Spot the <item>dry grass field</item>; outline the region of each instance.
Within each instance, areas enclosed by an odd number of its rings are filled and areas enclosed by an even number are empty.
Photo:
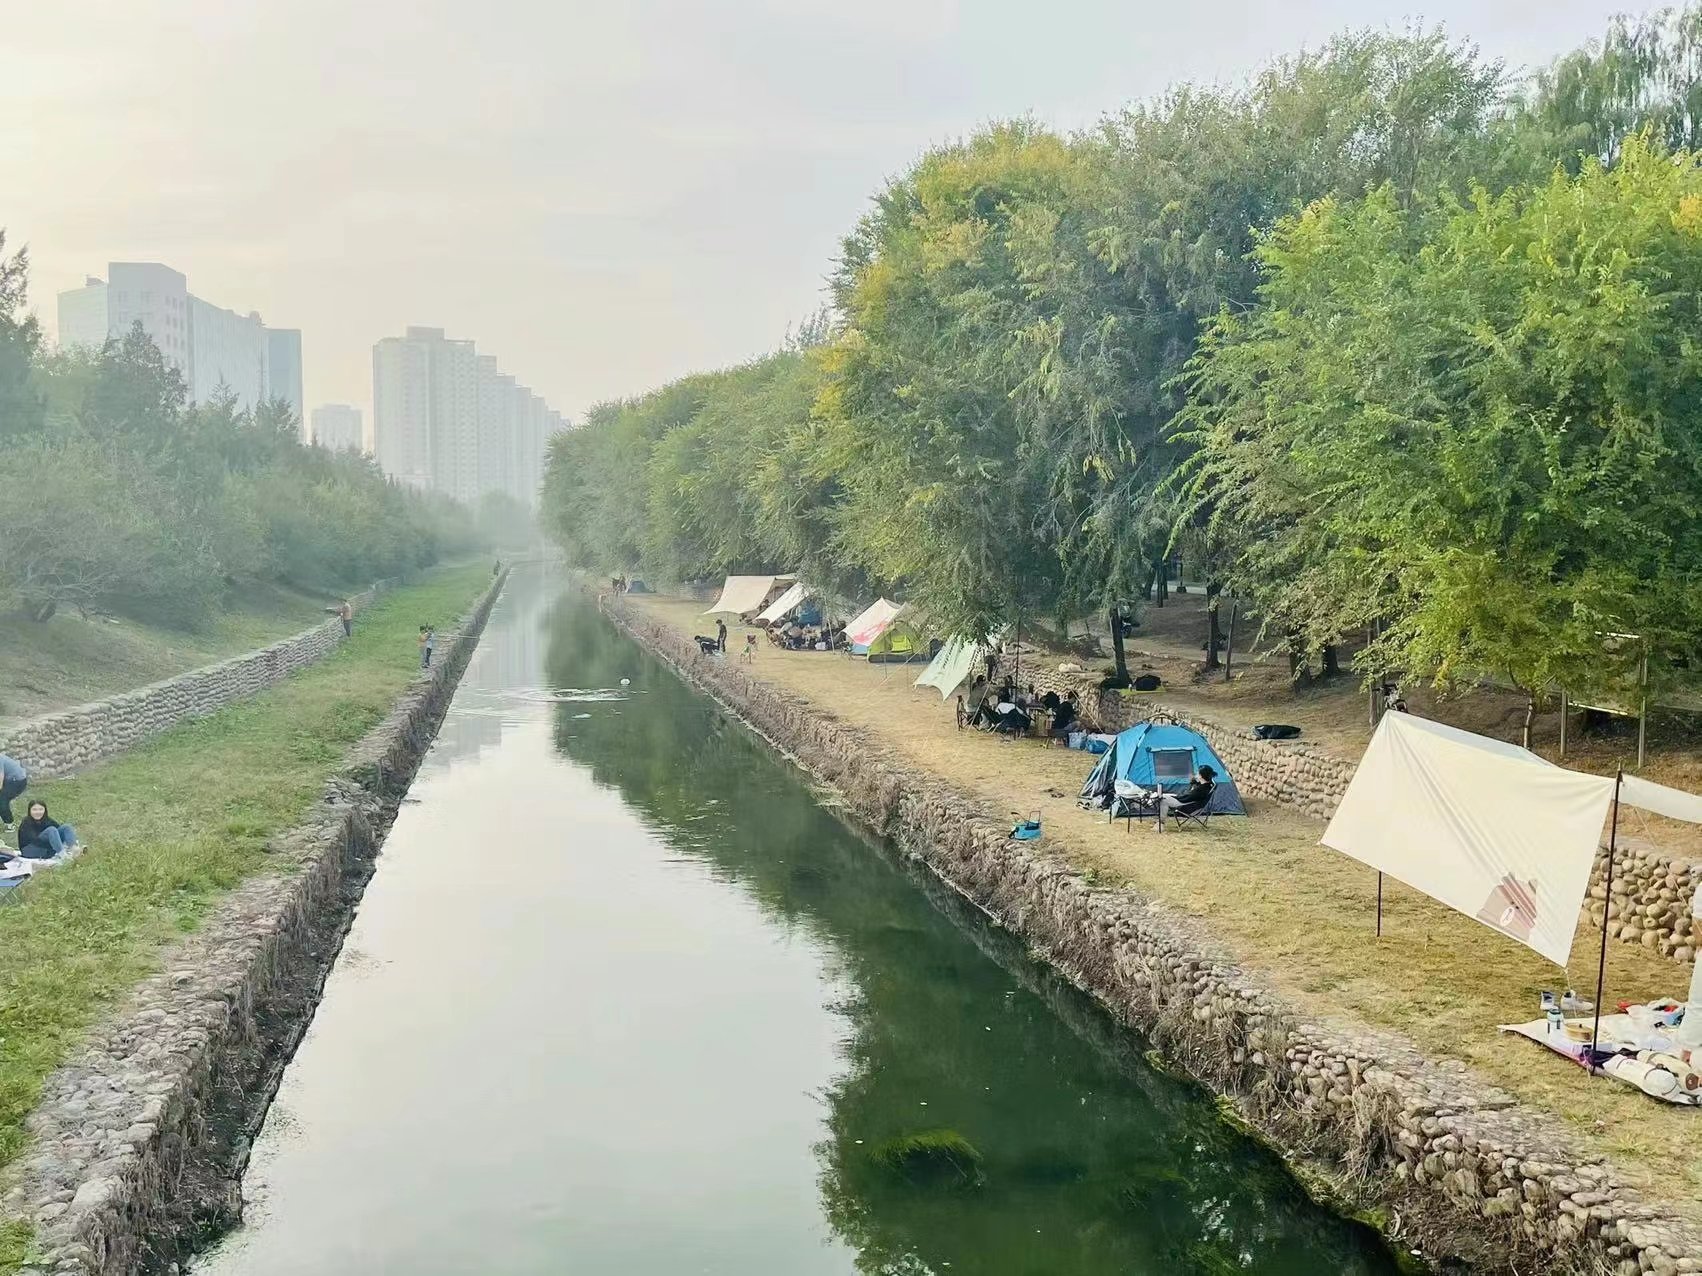
[[[1375,873],[1317,844],[1322,825],[1274,803],[1249,801],[1250,817],[1213,819],[1208,831],[1155,833],[1138,822],[1132,831],[1076,807],[1076,795],[1093,762],[1089,755],[1028,740],[1010,741],[956,728],[951,702],[912,685],[920,666],[874,665],[839,654],[784,652],[762,642],[754,671],[869,735],[870,744],[979,797],[991,814],[1041,811],[1049,844],[1106,884],[1125,884],[1199,920],[1249,971],[1317,1018],[1356,1020],[1403,1033],[1434,1058],[1459,1060],[1565,1125],[1585,1146],[1609,1156],[1626,1179],[1702,1219],[1702,1110],[1668,1107],[1612,1082],[1595,1078],[1529,1042],[1497,1032],[1496,1024],[1536,1018],[1539,990],[1571,984],[1588,997],[1594,989],[1599,933],[1581,926],[1565,976],[1538,955],[1400,885],[1386,884],[1383,936],[1375,936]],[[1357,756],[1366,732],[1356,742],[1349,720],[1365,701],[1351,690],[1296,696],[1286,690],[1286,668],[1250,664],[1246,681],[1194,687],[1182,673],[1194,664],[1177,641],[1144,635],[1130,640],[1131,664],[1152,663],[1177,687],[1164,697],[1224,722],[1296,721],[1348,756]],[[1638,947],[1609,944],[1607,1001],[1682,994],[1689,980],[1685,970]],[[630,602],[685,634],[711,631],[700,602],[634,597]],[[1684,784],[1689,763],[1651,773]],[[743,643],[743,630],[731,627],[728,659]]]

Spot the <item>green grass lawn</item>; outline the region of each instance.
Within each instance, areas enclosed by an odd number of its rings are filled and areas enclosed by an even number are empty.
[[[467,610],[490,579],[488,564],[440,569],[419,583],[390,592],[358,616],[353,638],[329,658],[257,697],[171,731],[124,756],[73,778],[32,785],[26,796],[46,800],[54,817],[73,824],[91,849],[79,859],[30,882],[17,902],[0,910],[0,1167],[14,1161],[25,1145],[23,1122],[37,1101],[43,1079],[82,1038],[98,1013],[157,966],[163,946],[195,925],[218,896],[266,865],[265,840],[299,822],[354,744],[384,716],[418,669],[417,628],[428,621],[444,632]],[[0,1235],[0,1273],[17,1269],[28,1237]]]
[[[324,607],[334,605],[341,596],[298,590],[264,582],[248,582],[232,591],[223,610],[196,629],[173,629],[117,617],[82,617],[70,609],[41,624],[19,615],[0,616],[0,722],[29,717],[145,685],[294,634],[325,618]]]

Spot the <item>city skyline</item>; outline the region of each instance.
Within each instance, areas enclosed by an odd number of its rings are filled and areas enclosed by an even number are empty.
[[[229,390],[241,409],[250,410],[263,400],[283,398],[306,429],[303,389],[302,335],[299,329],[267,326],[257,311],[240,312],[215,304],[189,291],[187,274],[159,261],[108,261],[105,278],[87,274],[82,285],[57,294],[57,330],[60,347],[97,349],[140,324],[168,363],[182,374],[190,402],[210,402],[221,389]]]
[[[567,419],[527,386],[502,371],[495,356],[479,353],[473,339],[450,338],[442,328],[410,326],[399,336],[383,337],[372,346],[372,453],[386,476],[412,487],[440,492],[472,505],[487,492],[503,491],[529,506],[535,506],[549,437],[569,427]]]

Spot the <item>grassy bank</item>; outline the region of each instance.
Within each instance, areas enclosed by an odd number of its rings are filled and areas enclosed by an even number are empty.
[[[1317,844],[1322,825],[1274,802],[1249,800],[1250,819],[1214,819],[1209,830],[1155,835],[1138,822],[1132,831],[1076,807],[1076,796],[1093,760],[1082,753],[956,729],[951,706],[913,683],[918,667],[875,665],[837,655],[783,652],[763,643],[752,671],[865,733],[871,745],[976,797],[993,818],[1040,809],[1049,845],[1104,885],[1125,885],[1201,922],[1253,976],[1311,1017],[1357,1021],[1402,1033],[1434,1059],[1456,1059],[1567,1127],[1584,1147],[1610,1157],[1626,1180],[1694,1217],[1702,1215],[1702,1110],[1664,1106],[1624,1086],[1590,1078],[1568,1061],[1496,1030],[1498,1024],[1535,1018],[1539,989],[1572,986],[1593,993],[1599,932],[1580,925],[1565,976],[1537,954],[1393,881],[1387,882],[1383,936],[1374,936],[1376,873]],[[1608,1001],[1684,993],[1689,972],[1639,946],[1608,945]],[[631,602],[685,635],[702,630],[701,603],[635,598]],[[734,631],[729,650],[743,642]]]
[[[426,621],[445,629],[468,608],[491,579],[488,564],[444,569],[384,596],[359,617],[353,638],[328,659],[256,698],[171,731],[139,749],[77,777],[33,786],[28,796],[43,798],[57,818],[73,823],[92,849],[80,859],[31,883],[18,903],[0,911],[0,1164],[11,1163],[24,1145],[23,1121],[37,1100],[43,1078],[81,1038],[98,1012],[156,966],[163,945],[194,926],[216,897],[265,865],[266,839],[299,821],[354,743],[379,721],[417,672],[416,628]],[[22,1256],[16,1236],[0,1248],[0,1271],[11,1271]]]
[[[129,690],[282,639],[325,618],[324,608],[339,600],[339,595],[294,589],[270,583],[250,582],[232,591],[223,610],[196,630],[177,629],[114,617],[83,617],[68,609],[41,624],[16,614],[0,617],[0,722],[29,717]]]

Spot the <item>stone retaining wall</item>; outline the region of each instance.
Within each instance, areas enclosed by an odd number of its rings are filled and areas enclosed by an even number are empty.
[[[959,790],[868,751],[853,728],[722,658],[701,656],[689,640],[618,605],[610,610],[620,624],[843,796],[849,810],[1010,928],[1050,962],[1237,1106],[1276,1142],[1321,1168],[1361,1199],[1389,1206],[1401,1240],[1492,1272],[1702,1272],[1702,1230],[1639,1200],[1605,1165],[1571,1145],[1558,1118],[1524,1108],[1457,1064],[1429,1062],[1409,1041],[1360,1026],[1309,1021],[1252,980],[1196,924],[1131,891],[1097,886],[1041,844],[1012,842],[1006,828]]]
[[[222,899],[197,932],[165,955],[160,972],[144,982],[77,1055],[49,1077],[27,1127],[32,1144],[0,1209],[0,1222],[24,1221],[35,1229],[35,1247],[25,1276],[116,1276],[169,1270],[196,1242],[235,1222],[240,1213],[239,1179],[252,1137],[306,1021],[396,806],[434,737],[507,573],[503,573],[445,643],[441,662],[415,680],[386,719],[363,740],[307,821],[270,845],[277,871],[253,876]]]
[[[1201,733],[1225,762],[1244,795],[1279,801],[1322,821],[1332,815],[1354,772],[1355,764],[1297,741],[1266,741],[1167,704],[1153,695],[1126,695],[1100,689],[1097,676],[1025,663],[1020,681],[1041,691],[1075,692],[1087,720],[1104,732],[1117,732],[1157,714],[1165,714]],[[1702,945],[1702,931],[1690,914],[1691,901],[1702,876],[1702,863],[1663,851],[1635,837],[1623,837],[1615,858],[1612,902],[1608,909],[1610,937],[1626,943],[1639,944],[1684,965],[1691,962]],[[1580,925],[1600,928],[1607,897],[1605,847],[1596,858],[1589,896],[1580,914]],[[996,675],[1002,678],[1008,670],[1001,663]]]
[[[184,721],[203,716],[266,689],[331,653],[344,639],[340,620],[331,618],[293,636],[262,648],[115,696],[0,727],[0,750],[19,760],[38,779],[54,778],[125,752],[149,738]],[[387,586],[380,585],[352,598],[357,610]]]

